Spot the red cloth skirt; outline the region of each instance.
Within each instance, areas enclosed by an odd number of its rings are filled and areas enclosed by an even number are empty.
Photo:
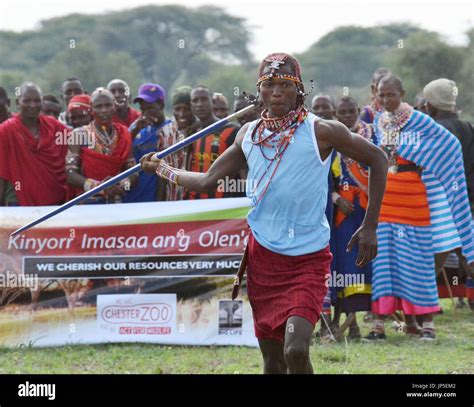
[[[290,316],[297,316],[307,319],[313,326],[318,322],[327,288],[327,278],[330,274],[330,267],[332,256],[328,246],[323,250],[313,253],[297,256],[287,256],[270,251],[258,243],[251,232],[249,238],[249,249],[247,269],[247,290],[253,313],[255,332],[256,338],[284,342],[286,322]]]

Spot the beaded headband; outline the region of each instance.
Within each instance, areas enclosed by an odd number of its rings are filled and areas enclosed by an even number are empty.
[[[311,79],[311,88],[309,92],[305,92],[304,85],[301,76],[301,68],[299,62],[293,57],[284,53],[275,53],[267,56],[261,63],[259,68],[260,76],[256,82],[257,92],[260,93],[258,89],[261,83],[266,80],[270,80],[274,78],[279,79],[289,80],[297,84],[298,92],[303,99],[314,89],[314,81]],[[287,60],[291,60],[294,66],[295,74],[283,73],[278,73],[280,66],[286,63]],[[270,72],[263,74],[264,66],[265,63],[269,63],[267,67],[271,68]]]
[[[275,53],[267,56],[262,62],[259,69],[261,73],[259,78],[257,82],[257,87],[262,82],[269,79],[275,78],[289,80],[299,84],[303,85],[301,78],[299,62],[293,58],[289,55],[284,53]],[[276,72],[280,69],[280,65],[284,65],[290,58],[293,62],[295,73],[294,75],[286,73],[280,73]],[[267,65],[270,69],[270,73],[263,74],[263,65],[265,62],[269,64]]]
[[[303,83],[300,78],[290,74],[280,74],[272,72],[271,73],[260,76],[257,82],[257,88],[264,80],[274,79],[272,78],[288,80],[295,82],[295,83],[303,85]]]

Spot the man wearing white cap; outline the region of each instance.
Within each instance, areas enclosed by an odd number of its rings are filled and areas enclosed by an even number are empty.
[[[471,212],[474,212],[474,133],[472,125],[466,121],[460,120],[456,111],[456,100],[458,93],[458,89],[455,82],[446,78],[441,78],[428,83],[423,90],[424,97],[426,98],[426,109],[428,114],[437,122],[456,136],[461,143],[468,194],[471,207]],[[474,311],[474,281],[464,275],[462,268],[460,268],[457,256],[451,253],[444,264],[446,275],[446,279],[452,285],[450,293],[446,285],[446,281],[440,276],[437,277],[438,289],[440,298],[447,298],[452,295],[459,298],[458,307],[466,306],[462,298],[466,297],[472,310]]]
[[[466,180],[471,208],[474,204],[474,133],[472,125],[466,121],[460,120],[456,110],[456,100],[458,93],[458,89],[455,82],[446,78],[441,78],[428,83],[424,88],[423,93],[426,100],[426,106],[427,112],[434,120],[447,129],[458,138],[462,147]]]

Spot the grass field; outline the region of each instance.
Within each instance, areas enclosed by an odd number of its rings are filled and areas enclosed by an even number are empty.
[[[234,347],[188,347],[162,346],[146,344],[109,344],[107,345],[71,346],[47,348],[20,347],[15,349],[7,348],[0,348],[0,373],[26,373],[30,374],[49,373],[118,373],[181,374],[185,373],[208,374],[261,373],[262,367],[260,352],[257,348]],[[324,374],[359,373],[396,373],[427,374],[474,373],[474,313],[465,309],[453,311],[450,301],[442,300],[444,314],[436,317],[437,339],[436,343],[422,343],[417,339],[410,338],[391,329],[391,323],[386,324],[388,339],[386,343],[372,344],[345,342],[335,344],[323,345],[316,343],[311,347],[311,359],[316,373]],[[370,329],[370,325],[361,323],[362,333],[366,334]]]

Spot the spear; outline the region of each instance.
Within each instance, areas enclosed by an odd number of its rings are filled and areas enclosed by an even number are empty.
[[[56,208],[44,215],[14,231],[10,236],[14,236],[33,227],[58,214],[78,204],[88,198],[108,188],[131,175],[137,173],[142,170],[140,164],[138,164],[121,173],[92,189],[84,193]],[[252,104],[210,125],[196,133],[173,145],[157,153],[154,157],[161,159],[187,146],[201,138],[224,126],[233,120],[243,115],[255,107],[256,105]]]

